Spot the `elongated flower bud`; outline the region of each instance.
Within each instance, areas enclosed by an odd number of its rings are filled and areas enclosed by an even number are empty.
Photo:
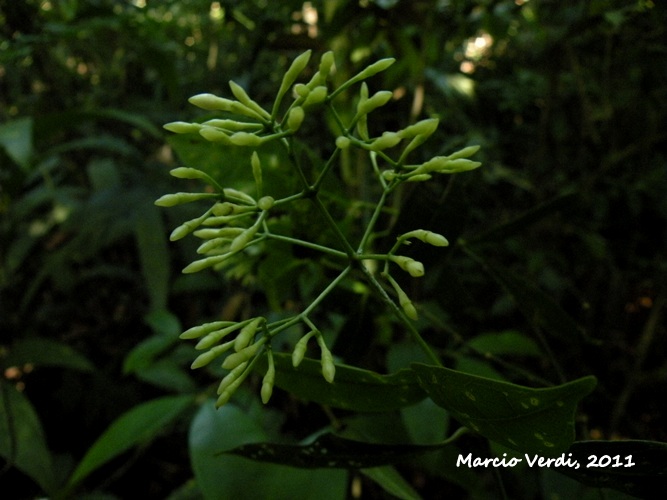
[[[406,240],[410,238],[416,238],[424,242],[434,246],[440,246],[438,247],[448,246],[449,244],[448,240],[443,236],[435,232],[419,229],[406,233],[399,238],[401,240]]]
[[[234,95],[238,100],[241,103],[254,111],[263,118],[267,120],[271,118],[269,113],[264,110],[258,103],[251,99],[243,88],[234,82],[230,80],[229,85],[231,90]]]
[[[179,339],[194,339],[199,338],[213,331],[236,324],[235,322],[227,321],[216,321],[196,326],[189,329],[180,334]]]
[[[348,87],[354,84],[370,77],[386,69],[390,66],[395,62],[395,58],[386,58],[377,61],[367,67],[359,73],[343,84],[341,87]]]
[[[326,99],[328,91],[327,86],[319,86],[311,90],[306,99],[303,106],[308,106],[318,104],[322,102]]]
[[[317,332],[311,331],[302,337],[296,344],[292,353],[292,364],[294,368],[298,367],[301,362],[304,358],[307,348],[307,344],[310,338]]]
[[[246,228],[234,227],[226,227],[224,228],[215,229],[207,228],[198,230],[194,232],[194,236],[202,239],[223,238],[232,238],[237,236],[243,232]]]
[[[289,131],[296,132],[300,128],[303,121],[305,117],[305,113],[302,107],[296,106],[290,110],[287,120],[287,127]]]
[[[316,335],[317,341],[321,351],[321,360],[322,372],[323,376],[328,383],[333,383],[335,375],[335,365],[331,353],[325,343],[323,338],[321,334]]]
[[[171,233],[169,237],[170,241],[176,241],[184,237],[189,234],[202,224],[210,215],[211,211],[209,210],[201,216],[197,218],[188,221],[175,228]]]
[[[197,248],[196,252],[201,255],[204,255],[211,252],[215,250],[221,250],[225,253],[229,252],[229,247],[230,239],[225,237],[216,238],[208,239]],[[221,254],[218,251],[217,254]]]
[[[240,377],[248,366],[248,362],[244,362],[246,363],[242,363],[228,373],[221,381],[219,385],[217,390],[217,394],[220,395],[224,391],[230,387],[230,385]]]
[[[191,365],[191,369],[195,369],[200,368],[207,365],[216,358],[229,350],[233,346],[233,341],[231,341],[226,343],[212,348],[206,352],[201,354],[195,359]]]
[[[386,277],[394,289],[396,293],[399,300],[399,303],[405,314],[411,319],[416,321],[418,317],[417,311],[412,302],[407,295],[398,284],[391,276],[387,274]]]
[[[212,331],[208,333],[196,344],[195,349],[199,350],[203,350],[208,349],[218,343],[225,337],[230,334],[236,331],[244,325],[241,323],[234,323],[218,330]]]
[[[262,129],[263,125],[259,123],[245,122],[235,120],[227,119],[213,119],[205,121],[200,125],[205,126],[213,127],[233,132],[238,131],[258,131]]]
[[[196,123],[192,123],[177,121],[178,122],[173,122],[163,125],[163,128],[169,131],[180,134],[191,133],[197,133],[202,126],[201,124]]]
[[[412,138],[418,136],[424,136],[425,138],[433,134],[439,124],[439,120],[435,118],[428,119],[422,120],[399,131],[398,133],[401,137],[405,139]]]
[[[236,252],[244,248],[253,238],[259,229],[259,225],[255,224],[236,237],[234,239],[231,243],[230,248],[230,252]]]
[[[251,359],[256,354],[259,349],[265,342],[265,338],[263,338],[258,341],[250,346],[246,347],[240,351],[232,354],[227,357],[222,364],[222,368],[232,370],[240,364]]]
[[[406,181],[409,182],[420,182],[429,180],[432,176],[429,174],[419,174],[415,175],[412,175],[408,177],[407,177]]]
[[[475,154],[480,148],[479,144],[474,146],[470,146],[462,149],[448,156],[451,161],[452,160],[463,158],[467,158]]]
[[[385,105],[392,97],[393,93],[390,91],[379,91],[367,100],[361,101],[360,102],[357,108],[357,113],[361,115],[368,114],[377,108]]]
[[[260,137],[254,134],[242,131],[235,132],[235,133],[229,137],[230,142],[235,145],[240,146],[258,147],[263,143],[263,139]]]
[[[390,256],[391,260],[400,266],[404,270],[408,272],[412,277],[420,277],[424,275],[424,268],[422,263],[415,260],[411,258],[404,256]]]
[[[368,149],[375,151],[381,151],[385,149],[390,148],[398,144],[401,140],[400,136],[394,132],[384,132],[381,137],[376,139],[368,145]]]
[[[231,100],[219,97],[209,93],[205,93],[192,96],[189,100],[190,103],[202,109],[214,111],[231,111],[233,103]]]
[[[235,351],[238,352],[247,347],[253,339],[258,328],[263,318],[259,317],[254,319],[245,325],[241,330],[235,339],[234,348]]]
[[[181,167],[173,169],[168,173],[174,177],[184,179],[202,179],[208,181],[211,179],[209,175],[202,171],[194,168],[184,167]]]
[[[258,196],[262,197],[261,196],[263,189],[262,171],[260,159],[258,153],[254,150],[251,156],[251,163],[252,171],[256,186],[257,190]]]
[[[267,404],[271,397],[275,380],[275,367],[272,353],[269,349],[268,354],[268,368],[262,382],[261,393],[261,397],[263,404]]]
[[[199,130],[199,134],[205,139],[211,142],[220,142],[227,145],[232,145],[229,135],[222,130],[214,127],[204,126]]]
[[[205,199],[210,199],[219,198],[221,195],[214,193],[188,193],[181,192],[177,193],[164,195],[154,202],[155,205],[163,207],[170,207]]]
[[[231,252],[225,254],[216,256],[212,256],[192,262],[182,270],[182,273],[187,274],[198,272],[209,267],[214,266],[223,262],[231,256]]]
[[[283,78],[273,106],[274,114],[278,108],[284,96],[294,83],[309,61],[312,51],[308,50],[295,58],[290,67],[286,72]]]

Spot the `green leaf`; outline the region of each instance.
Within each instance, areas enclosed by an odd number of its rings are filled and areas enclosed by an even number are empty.
[[[390,375],[381,375],[374,372],[344,365],[336,365],[335,381],[331,384],[325,381],[322,375],[320,361],[306,358],[302,361],[298,368],[293,368],[290,355],[282,353],[274,353],[276,373],[276,386],[306,400],[337,408],[363,412],[382,412],[395,410],[415,403],[424,399],[426,395],[415,375],[410,369],[404,369]],[[262,357],[257,368],[263,373],[267,367],[266,357]]]
[[[0,125],[0,146],[3,146],[9,157],[25,170],[28,168],[33,151],[32,135],[33,122],[32,118],[27,117],[10,121]]]
[[[84,372],[90,372],[95,369],[94,365],[85,357],[67,345],[63,343],[48,339],[40,338],[28,338],[14,343],[6,357],[0,359],[0,367],[4,368],[29,364],[36,366],[55,367],[59,367],[71,369]]]
[[[113,422],[88,450],[69,480],[68,486],[73,487],[95,470],[117,456],[134,446],[147,443],[165,430],[168,425],[172,423],[187,409],[192,406],[194,399],[191,395],[184,396],[173,396],[160,398],[139,405],[126,412]]]
[[[240,498],[251,498],[255,500],[338,500],[345,497],[347,486],[347,475],[346,471],[326,470],[302,470],[282,465],[276,465],[251,461],[242,457],[219,453],[249,442],[265,441],[271,438],[258,422],[266,412],[247,413],[234,405],[228,404],[216,411],[212,400],[203,404],[192,422],[189,435],[190,458],[197,483],[205,498],[212,500]]]
[[[240,446],[225,453],[246,457],[258,461],[288,465],[300,468],[327,468],[360,469],[377,467],[404,461],[411,459],[420,454],[439,450],[450,444],[421,445],[403,444],[378,444],[353,440],[330,434],[320,435],[314,442],[304,445],[300,444],[254,443]]]
[[[641,498],[653,498],[657,492],[667,492],[667,444],[661,442],[634,440],[626,441],[589,441],[575,442],[568,451],[567,457],[571,463],[577,462],[579,467],[562,466],[556,470],[589,486],[611,488]],[[604,467],[598,467],[590,466],[592,462],[591,457],[595,457],[595,464],[605,463],[610,459],[608,465]],[[633,465],[628,467],[628,456]]]
[[[166,232],[160,210],[152,204],[144,206],[136,222],[135,231],[144,279],[153,311],[166,310],[169,287],[170,266]]]
[[[16,467],[34,480],[46,492],[53,492],[56,484],[52,463],[52,458],[46,443],[43,430],[37,414],[29,400],[12,385],[0,379],[0,454],[8,464]]]
[[[445,368],[414,363],[411,367],[417,374],[423,388],[435,403],[451,412],[452,416],[469,428],[489,439],[516,450],[527,453],[537,453],[544,456],[554,456],[566,451],[575,438],[574,418],[578,401],[591,392],[597,383],[595,377],[589,376],[555,387],[535,389],[467,374]]]
[[[398,473],[394,467],[388,466],[363,469],[361,472],[382,487],[385,491],[402,500],[419,500],[422,498],[403,477]]]
[[[539,357],[541,354],[540,348],[534,340],[516,331],[504,331],[499,332],[480,334],[469,341],[467,345],[480,353],[490,353],[497,356],[504,355],[509,355],[532,356]]]

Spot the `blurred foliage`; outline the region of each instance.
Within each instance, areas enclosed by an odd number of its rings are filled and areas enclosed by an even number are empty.
[[[157,211],[152,200],[175,189],[165,171],[188,158],[159,128],[164,122],[197,117],[185,98],[204,91],[228,97],[227,80],[239,82],[258,102],[270,101],[290,60],[305,49],[336,51],[339,84],[374,59],[394,56],[398,61],[370,87],[394,89],[394,100],[373,117],[391,131],[406,125],[396,117],[441,118],[440,131],[423,146],[425,158],[469,144],[482,144],[485,167],[469,175],[402,191],[386,222],[396,232],[417,226],[444,233],[454,245],[446,253],[415,247],[412,254],[429,269],[422,281],[401,283],[420,304],[426,340],[438,348],[447,365],[466,372],[523,384],[541,379],[555,384],[593,373],[599,387],[581,403],[580,439],[666,441],[667,350],[664,319],[667,276],[667,15],[663,1],[441,0],[218,1],[202,0],[0,0],[0,366],[0,447],[2,483],[20,498],[106,495],[110,498],[215,498],[240,494],[261,474],[266,489],[295,484],[281,494],[288,499],[327,488],[353,499],[360,488],[364,498],[400,497],[497,498],[493,471],[456,468],[456,449],[441,450],[395,466],[302,476],[302,469],[278,469],[225,455],[226,478],[209,454],[253,441],[312,442],[322,429],[344,427],[346,437],[379,443],[434,444],[455,430],[455,420],[426,402],[384,415],[348,415],[277,392],[269,408],[260,407],[254,386],[216,414],[206,393],[219,373],[189,373],[192,348],[175,342],[180,331],[205,320],[247,318],[250,308],[277,315],[300,304],[285,299],[279,286],[270,296],[253,279],[240,282],[217,274],[182,276],[178,272],[195,252],[191,245],[167,245],[168,229],[193,216],[187,210]],[[392,373],[420,358],[382,309],[359,288],[339,292],[326,316],[337,357],[374,370]],[[549,469],[500,469],[510,498],[591,498],[598,483],[579,476],[580,484]],[[337,193],[367,199],[364,164],[352,155],[343,157]],[[310,123],[310,156],[317,158],[330,124]],[[481,456],[491,453],[485,440],[467,437],[457,447]],[[291,286],[308,298],[311,268],[304,263]]]

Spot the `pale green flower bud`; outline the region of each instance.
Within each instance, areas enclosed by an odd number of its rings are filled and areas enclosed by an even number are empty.
[[[379,151],[396,146],[401,140],[400,136],[394,132],[384,132],[381,137],[374,140],[367,146],[369,150],[375,151]]]
[[[190,369],[195,369],[200,368],[207,365],[216,358],[226,352],[232,347],[233,340],[222,345],[216,346],[206,352],[201,354],[195,359],[191,365]]]
[[[422,263],[408,257],[404,256],[390,256],[391,260],[400,266],[404,270],[408,272],[412,277],[420,277],[424,275],[424,268]]]
[[[430,180],[432,176],[429,174],[418,174],[416,175],[412,175],[407,178],[406,181],[411,182],[418,182]]]
[[[194,339],[199,338],[213,331],[236,324],[235,322],[225,321],[217,321],[196,326],[189,329],[180,334],[179,339]]]
[[[275,380],[275,367],[273,357],[270,350],[268,353],[268,368],[262,382],[261,393],[261,397],[263,404],[267,404],[271,397]]]
[[[335,142],[336,146],[340,149],[346,149],[350,146],[351,142],[349,138],[343,136],[339,136],[336,140]]]
[[[404,312],[410,319],[417,320],[418,316],[416,309],[411,301],[406,294],[398,284],[390,275],[386,275],[388,280],[396,292],[399,300],[399,303]]]
[[[233,383],[239,379],[244,372],[248,365],[248,361],[244,363],[242,363],[228,373],[221,381],[216,392],[219,395],[229,388]]]
[[[290,110],[287,120],[287,124],[288,130],[295,132],[299,129],[305,117],[305,113],[302,107],[296,106]]]
[[[202,109],[214,111],[231,111],[232,107],[234,101],[224,98],[219,97],[209,93],[204,93],[193,96],[189,100],[190,103]]]
[[[228,202],[221,202],[213,206],[212,211],[213,215],[218,216],[225,216],[229,215],[233,213],[233,204]]]
[[[298,96],[305,99],[308,95],[310,92],[310,88],[304,84],[300,83],[301,84],[296,84],[294,87],[294,91],[297,95]]]
[[[257,205],[261,210],[268,210],[272,208],[275,202],[274,198],[270,196],[265,196],[258,200]]]
[[[199,130],[199,134],[207,140],[211,142],[221,142],[227,145],[232,145],[229,135],[220,129],[214,127],[204,126]]]
[[[379,91],[367,100],[360,101],[357,110],[357,114],[364,115],[368,114],[377,108],[382,106],[386,104],[392,97],[393,93],[390,91]]]
[[[304,358],[307,348],[307,344],[310,338],[317,332],[311,331],[302,337],[296,344],[293,351],[292,356],[292,363],[295,368],[299,365]]]
[[[326,86],[319,86],[311,90],[306,99],[304,103],[304,106],[319,104],[325,100],[327,96],[328,90]]]
[[[195,273],[207,268],[214,266],[223,262],[231,256],[231,252],[221,255],[208,257],[200,260],[194,261],[187,266],[182,270],[182,273],[187,274]]]
[[[358,82],[368,78],[386,69],[390,66],[395,62],[395,58],[386,58],[377,61],[366,68],[359,73],[343,84],[346,88]]]
[[[321,359],[322,373],[325,380],[330,383],[334,383],[335,373],[335,365],[331,354],[328,349],[322,351],[321,355]]]
[[[261,196],[263,186],[262,175],[262,171],[261,166],[260,159],[256,151],[252,151],[251,160],[252,171],[255,182],[257,188],[258,196]]]
[[[255,224],[247,229],[241,234],[234,238],[230,245],[230,252],[236,252],[244,248],[253,238],[259,229],[259,225]]]
[[[241,328],[242,323],[233,323],[228,326],[208,333],[202,337],[195,347],[196,350],[203,350],[208,349],[218,343],[225,337]]]
[[[233,188],[224,188],[223,190],[224,196],[234,201],[238,201],[250,205],[255,205],[255,199],[251,196],[244,192]],[[234,208],[234,205],[231,206]]]
[[[266,120],[270,120],[270,114],[263,109],[258,103],[251,99],[243,88],[234,82],[230,80],[229,85],[232,92],[239,102],[246,106],[248,108],[252,110]]]
[[[221,250],[225,253],[229,251],[228,245],[230,240],[229,238],[219,237],[221,238],[216,238],[210,239],[201,244],[197,249],[196,252],[201,255],[206,254],[215,250]],[[219,251],[216,254],[221,252]]]
[[[311,55],[311,50],[308,50],[294,59],[290,67],[284,75],[273,106],[274,114],[275,114],[284,96],[294,83],[300,74],[307,65]]]
[[[478,162],[467,159],[460,158],[460,159],[449,160],[444,167],[438,170],[438,172],[445,173],[456,173],[473,170],[481,166],[481,162]]]
[[[398,175],[395,171],[391,170],[386,170],[382,172],[382,176],[385,180],[389,182],[394,180]]]
[[[245,325],[241,330],[235,339],[234,348],[235,351],[238,352],[247,347],[253,339],[258,328],[263,318],[259,317],[254,319]]]
[[[221,195],[214,193],[190,193],[178,192],[180,193],[167,194],[162,196],[154,202],[155,205],[163,207],[169,207],[201,200],[206,199],[219,198]]]
[[[207,228],[198,230],[193,233],[196,237],[203,239],[222,238],[232,238],[237,236],[243,232],[246,228],[234,227],[227,227],[215,229]]]
[[[263,338],[256,343],[241,350],[241,351],[230,354],[224,361],[221,367],[225,369],[231,370],[235,368],[242,363],[247,361],[254,357],[259,349],[264,343],[265,339]]]
[[[474,146],[470,146],[456,152],[452,154],[447,157],[451,160],[455,160],[461,158],[467,158],[475,154],[480,148],[479,144]]]
[[[170,235],[170,241],[176,241],[184,237],[189,234],[202,224],[209,216],[211,211],[208,211],[199,217],[188,221],[175,228]]]
[[[448,246],[449,244],[448,240],[443,236],[437,233],[430,231],[420,229],[409,232],[403,235],[398,239],[402,240],[412,238],[416,238],[424,242],[432,245],[441,247],[444,246]]]
[[[197,123],[192,123],[177,121],[178,122],[173,122],[163,125],[163,129],[164,128],[169,131],[180,134],[190,133],[194,133],[198,132],[202,125]]]
[[[242,131],[235,132],[235,133],[229,137],[230,142],[235,145],[240,146],[258,147],[263,143],[263,139],[260,137],[254,134]]]
[[[423,136],[426,138],[431,135],[436,130],[439,123],[439,120],[435,118],[422,120],[414,124],[409,126],[402,130],[397,133],[404,139],[412,138],[416,136]]]
[[[230,131],[258,131],[262,129],[264,125],[257,123],[243,122],[234,120],[226,119],[210,119],[200,125],[205,126],[213,127]]]
[[[319,66],[318,71],[323,77],[326,80],[333,67],[335,61],[334,59],[334,55],[333,51],[329,51],[324,53],[321,57]]]

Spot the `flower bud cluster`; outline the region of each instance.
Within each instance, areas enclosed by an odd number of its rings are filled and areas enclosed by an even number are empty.
[[[326,344],[322,335],[318,330],[313,330],[301,337],[295,346],[292,353],[292,363],[295,368],[299,366],[305,356],[308,341],[314,336],[320,349],[321,354],[320,361],[322,369],[322,374],[325,380],[330,383],[333,383],[335,376],[335,366],[332,355]]]
[[[260,356],[268,338],[266,335],[262,335],[259,339],[255,340],[258,331],[265,322],[263,316],[239,322],[217,321],[194,327],[187,330],[180,335],[180,339],[199,339],[194,349],[205,351],[193,361],[191,368],[196,369],[206,366],[225,353],[232,352],[222,362],[221,367],[230,371],[222,380],[218,388],[218,407],[226,403],[238,387],[249,374],[256,359]],[[224,343],[220,343],[224,338],[236,332],[235,338]],[[263,396],[268,392],[267,401],[271,390],[263,388],[262,392]],[[265,383],[274,384],[269,376]],[[270,356],[270,372],[274,362]]]

